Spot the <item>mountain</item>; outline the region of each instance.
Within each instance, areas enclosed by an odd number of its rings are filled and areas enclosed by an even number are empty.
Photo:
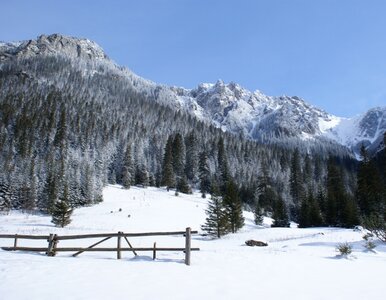
[[[383,135],[386,130],[386,107],[371,109],[362,115],[351,118],[341,118],[330,114],[309,104],[299,97],[282,96],[278,97],[267,96],[259,91],[251,92],[233,82],[226,84],[220,80],[213,84],[200,84],[196,89],[187,89],[162,85],[153,82],[142,78],[125,68],[120,67],[110,60],[99,45],[89,40],[63,36],[58,34],[48,35],[43,35],[34,40],[12,43],[0,43],[0,62],[5,62],[14,59],[24,59],[36,56],[59,56],[86,61],[87,67],[83,65],[81,72],[89,72],[96,77],[100,72],[97,67],[102,65],[128,84],[133,90],[147,98],[178,111],[182,110],[196,117],[205,123],[213,125],[225,131],[243,136],[250,139],[266,143],[297,143],[303,141],[324,143],[326,140],[330,143],[336,143],[347,147],[357,155],[362,142],[372,153],[382,148]],[[24,70],[18,75],[28,76]],[[49,82],[53,78],[46,78]]]

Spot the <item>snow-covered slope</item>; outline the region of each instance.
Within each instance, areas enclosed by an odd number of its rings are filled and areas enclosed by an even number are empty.
[[[86,75],[98,73],[98,64],[104,64],[117,76],[125,78],[134,90],[148,98],[169,106],[174,109],[187,111],[201,120],[233,133],[242,134],[246,137],[264,142],[281,141],[291,138],[302,140],[317,141],[328,139],[345,146],[357,153],[359,145],[363,143],[373,151],[380,150],[383,134],[386,130],[386,107],[372,109],[360,116],[347,119],[335,116],[313,106],[296,96],[291,97],[287,96],[274,97],[265,95],[259,91],[251,92],[233,82],[226,84],[220,80],[213,84],[201,84],[196,88],[191,90],[178,87],[171,87],[157,84],[151,81],[144,79],[127,69],[120,67],[108,58],[100,46],[90,40],[63,36],[59,34],[43,35],[34,40],[12,43],[0,43],[0,62],[17,58],[25,58],[37,56],[61,55],[78,61],[80,60],[94,63],[82,64],[82,68],[88,68],[93,70],[83,70]]]
[[[386,291],[384,280],[386,257],[386,246],[379,243],[374,252],[366,252],[363,246],[362,233],[348,229],[330,228],[299,229],[295,228],[272,228],[254,225],[252,213],[244,212],[246,224],[239,233],[226,236],[219,240],[199,235],[193,237],[192,246],[201,248],[200,252],[193,252],[190,268],[183,263],[184,254],[179,252],[159,252],[154,262],[149,252],[139,252],[137,257],[126,251],[120,261],[115,259],[116,254],[109,252],[87,252],[75,258],[69,253],[60,253],[55,257],[48,257],[43,254],[0,251],[0,296],[1,300],[48,299],[140,299],[245,299],[254,298],[275,300],[280,299],[383,299]],[[122,231],[129,232],[183,230],[189,226],[198,231],[205,218],[206,200],[201,198],[199,194],[174,196],[174,192],[152,188],[144,189],[134,187],[129,190],[122,189],[118,186],[109,186],[104,191],[104,202],[98,205],[75,210],[72,223],[66,228],[57,228],[52,225],[48,216],[28,215],[13,211],[8,215],[0,215],[0,233],[19,234],[79,234]],[[138,247],[151,247],[156,240],[158,247],[184,247],[184,237],[140,237],[129,239],[132,245]],[[336,244],[347,242],[353,246],[353,254],[346,258],[339,257],[335,250]],[[98,240],[81,241],[61,241],[59,246],[88,246]],[[268,242],[268,247],[248,247],[244,243],[248,238]],[[19,246],[46,245],[46,241],[35,241],[19,240]],[[13,239],[0,239],[0,246],[13,246]],[[116,240],[110,240],[97,247],[116,246]],[[271,221],[266,219],[266,225]]]
[[[369,111],[361,115],[351,118],[337,118],[335,126],[332,126],[329,130],[325,130],[325,134],[328,138],[336,140],[339,144],[345,145],[351,149],[356,153],[359,153],[359,150],[362,144],[366,147],[373,153],[381,149],[384,134],[386,133],[386,107],[378,107],[369,110]]]

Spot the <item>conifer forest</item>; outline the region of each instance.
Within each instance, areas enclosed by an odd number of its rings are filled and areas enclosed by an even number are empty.
[[[166,98],[161,101],[157,90],[141,90],[135,78],[128,80],[107,63],[92,59],[77,59],[63,55],[14,57],[0,62],[0,209],[5,212],[12,209],[53,214],[58,203],[67,204],[66,209],[92,205],[103,201],[102,190],[107,184],[119,184],[128,189],[133,185],[162,187],[175,190],[176,195],[198,189],[204,198],[212,194],[206,228],[211,234],[219,236],[228,231],[236,232],[244,224],[239,212],[244,208],[255,212],[257,224],[263,215],[273,216],[275,226],[288,226],[291,220],[303,227],[328,225],[350,227],[358,224],[366,217],[376,215],[386,218],[386,150],[381,150],[373,156],[362,146],[359,160],[348,150],[338,145],[304,140],[284,139],[280,142],[263,142],[247,138],[241,134],[225,132],[211,124],[195,117],[186,110],[171,105]],[[223,214],[229,215],[230,225],[223,225]]]

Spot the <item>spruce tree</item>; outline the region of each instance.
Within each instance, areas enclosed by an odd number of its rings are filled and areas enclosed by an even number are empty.
[[[4,180],[0,178],[0,212],[8,212],[11,208],[11,190],[9,184]]]
[[[135,181],[137,185],[140,185],[144,187],[148,187],[149,185],[149,174],[145,165],[145,164],[142,163],[138,165],[136,169],[136,177],[135,175],[136,180],[137,181]]]
[[[361,211],[363,215],[368,216],[378,213],[379,211],[383,209],[383,201],[381,177],[374,163],[370,158],[364,145],[362,145],[360,151],[360,156],[361,160],[359,164],[357,178],[357,198]]]
[[[303,177],[301,169],[300,161],[300,157],[299,150],[295,148],[291,162],[290,177],[290,193],[294,202],[296,208],[298,208],[300,205],[304,196],[303,182],[302,179]]]
[[[162,168],[162,176],[161,184],[162,186],[166,186],[167,188],[174,187],[175,185],[175,176],[173,168],[173,137],[169,135],[164,151],[163,161]]]
[[[194,132],[191,132],[187,137],[185,140],[186,158],[185,169],[185,173],[187,177],[188,180],[192,182],[196,181],[197,172],[198,166],[198,141],[197,137]]]
[[[310,210],[310,214],[311,226],[318,227],[318,226],[322,226],[323,224],[322,212],[321,212],[318,200],[314,197],[311,191],[310,190],[309,195]]]
[[[55,204],[52,211],[52,218],[51,222],[57,226],[60,227],[64,227],[71,223],[71,216],[73,211],[72,210],[64,200],[60,200],[55,203]]]
[[[264,221],[264,211],[262,207],[260,206],[258,202],[257,202],[254,209],[254,221],[256,225],[262,225]]]
[[[213,189],[212,192],[211,197],[208,203],[208,207],[206,211],[207,216],[205,224],[201,226],[201,229],[208,233],[210,235],[219,238],[225,234],[229,231],[229,221],[225,209],[222,198],[219,193],[219,191],[216,185],[213,185]]]
[[[200,191],[202,195],[203,198],[205,198],[207,193],[211,192],[211,185],[210,172],[208,158],[206,151],[203,151],[199,156],[199,171],[200,187]]]
[[[298,226],[299,228],[303,228],[310,227],[311,225],[311,221],[310,214],[311,210],[309,201],[307,198],[303,198],[300,209],[298,221],[299,222]]]
[[[343,188],[341,179],[341,175],[335,163],[334,158],[330,156],[328,160],[327,171],[327,190],[326,213],[326,217],[325,215],[327,225],[330,225],[334,226],[338,225],[338,201],[342,201],[343,194],[342,190]]]
[[[177,186],[177,190],[182,193],[188,194],[192,194],[192,190],[188,183],[187,179],[185,175],[183,175],[178,179]]]
[[[128,144],[124,155],[122,170],[121,179],[122,177],[122,185],[125,189],[129,189],[133,181],[134,173],[134,169],[131,152],[131,148],[130,144]]]
[[[220,182],[221,186],[220,187],[222,191],[225,191],[226,186],[230,178],[229,168],[227,159],[227,155],[225,150],[224,141],[222,137],[220,137],[217,147],[218,147],[218,166],[220,177]]]
[[[244,226],[244,220],[241,201],[239,197],[237,187],[233,181],[234,180],[229,180],[226,185],[224,197],[224,204],[226,212],[230,225],[231,232],[234,233],[236,232]]]
[[[271,226],[272,227],[289,227],[290,225],[289,219],[287,211],[286,206],[283,199],[279,196],[276,201],[274,207],[274,209],[272,217],[274,221]]]
[[[177,133],[174,138],[172,146],[172,157],[173,157],[172,161],[174,173],[175,173],[177,177],[181,177],[184,173],[184,155],[185,151],[182,136],[180,133]]]
[[[341,217],[341,222],[343,227],[350,228],[354,227],[354,226],[360,224],[359,219],[357,206],[353,198],[348,197],[345,200]]]

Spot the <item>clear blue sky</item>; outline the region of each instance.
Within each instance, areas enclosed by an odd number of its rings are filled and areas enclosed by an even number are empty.
[[[251,90],[258,89],[269,95],[297,95],[314,105],[339,116],[352,116],[373,107],[386,105],[386,1],[382,0],[215,0],[133,0],[126,1],[72,0],[59,1],[51,0],[0,0],[0,40],[9,41],[32,39],[41,34],[61,33],[67,35],[88,38],[97,42],[114,61],[129,68],[138,74],[156,82],[192,88],[201,82],[215,82],[218,78],[227,82],[234,81]]]

